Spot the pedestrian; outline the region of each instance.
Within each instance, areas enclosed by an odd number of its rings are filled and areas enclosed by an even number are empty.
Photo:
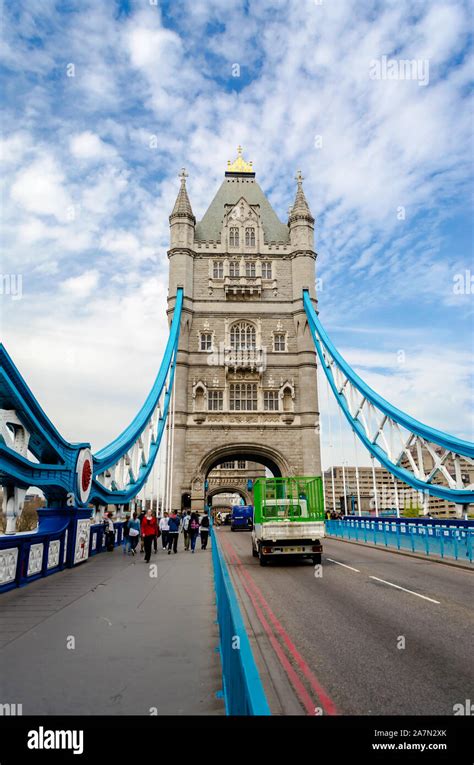
[[[156,536],[157,530],[157,521],[150,508],[145,515],[141,524],[141,535],[144,541],[145,563],[149,563],[150,559],[153,540]]]
[[[193,512],[190,517],[190,520],[188,528],[188,532],[190,539],[191,550],[193,554],[195,550],[196,541],[199,533],[199,519],[197,513]]]
[[[104,523],[105,543],[107,551],[113,551],[115,544],[115,530],[114,526],[112,513],[109,511],[104,514]]]
[[[209,530],[210,524],[209,517],[206,510],[200,522],[201,549],[204,550],[207,548],[207,544],[209,535]]]
[[[183,519],[182,526],[183,533],[184,537],[184,547],[185,551],[189,551],[190,542],[190,538],[188,530],[190,521],[191,512],[189,509]]]
[[[123,524],[122,531],[122,542],[123,554],[125,555],[129,546],[129,527],[130,515],[127,515]]]
[[[180,520],[178,515],[176,511],[172,510],[171,514],[169,517],[168,524],[169,528],[168,533],[168,554],[171,554],[172,547],[175,555],[177,553],[177,549],[178,539],[180,528]]]
[[[167,546],[168,542],[169,524],[169,515],[167,511],[165,511],[163,516],[159,522],[159,530],[161,531],[162,541],[162,545],[164,551]]]
[[[153,540],[153,544],[154,554],[157,554],[157,550],[158,538],[160,536],[160,532],[159,527],[157,521],[156,528],[156,534]],[[152,511],[152,512],[156,522],[157,520],[156,511]]]
[[[128,541],[128,554],[135,555],[138,542],[140,538],[140,522],[137,516],[137,512],[134,512],[133,515],[128,524],[129,528]]]
[[[145,510],[142,508],[139,513],[138,517],[140,524],[140,529],[144,516],[145,518]],[[144,554],[144,538],[142,535],[140,538],[140,554]]]

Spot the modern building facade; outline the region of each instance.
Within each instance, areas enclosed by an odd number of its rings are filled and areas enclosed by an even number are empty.
[[[201,221],[196,221],[187,192],[185,171],[181,175],[181,185],[170,220],[169,279],[168,311],[172,314],[177,288],[184,288],[184,303],[176,377],[175,433],[174,437],[173,506],[178,508],[186,503],[199,510],[207,500],[208,476],[220,463],[235,460],[255,462],[268,468],[275,475],[320,475],[319,417],[316,380],[316,357],[301,297],[306,288],[316,303],[315,280],[314,220],[304,194],[301,173],[297,176],[296,196],[286,224],[281,222],[257,182],[252,164],[245,161],[239,146],[237,160],[229,164],[222,183]]]

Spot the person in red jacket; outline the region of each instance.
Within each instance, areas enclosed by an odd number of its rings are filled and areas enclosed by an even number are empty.
[[[141,534],[144,541],[145,557],[145,561],[147,564],[150,560],[153,541],[156,537],[158,532],[157,519],[153,514],[151,508],[150,508],[142,519],[141,528]]]

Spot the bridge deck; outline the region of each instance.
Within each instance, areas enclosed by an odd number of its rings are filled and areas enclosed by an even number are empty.
[[[23,714],[125,714],[148,715],[153,707],[159,714],[224,714],[224,705],[215,695],[222,686],[219,656],[215,649],[218,644],[211,551],[180,552],[168,556],[161,548],[159,539],[159,549],[149,563],[157,565],[157,576],[153,579],[142,555],[126,558],[120,548],[96,556],[79,567],[59,573],[3,595],[1,601],[0,646],[2,703],[23,704]]]

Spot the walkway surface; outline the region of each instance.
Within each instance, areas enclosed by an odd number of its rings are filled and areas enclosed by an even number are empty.
[[[97,555],[77,568],[64,571],[2,595],[0,601],[0,689],[2,703],[23,704],[23,714],[71,715],[128,714],[218,715],[225,713],[224,704],[216,695],[222,686],[218,644],[211,551],[180,552],[168,556],[160,547],[147,566],[139,553],[133,558],[124,556],[121,548]]]

